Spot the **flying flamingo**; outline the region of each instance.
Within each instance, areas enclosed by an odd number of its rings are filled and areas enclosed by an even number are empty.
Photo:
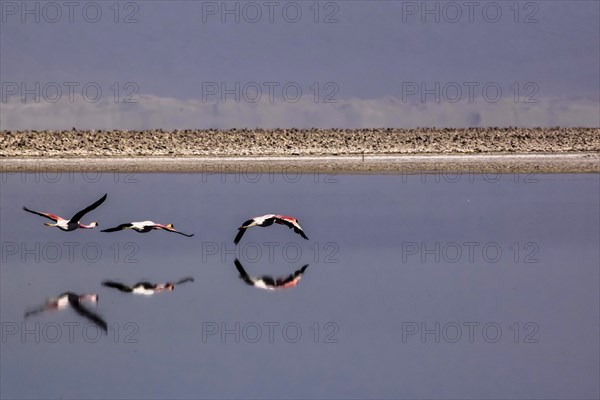
[[[309,265],[307,264],[286,277],[280,278],[274,278],[270,276],[253,277],[249,276],[238,259],[235,259],[234,262],[237,269],[240,274],[239,278],[249,285],[258,288],[268,290],[273,290],[290,288],[296,286]]]
[[[177,233],[191,238],[195,234],[186,234],[182,232],[175,230],[173,224],[169,224],[165,225],[159,224],[152,221],[143,221],[141,222],[137,222],[125,223],[113,228],[105,229],[100,232],[114,232],[123,230],[128,229],[132,229],[140,233],[145,233],[149,232],[153,230],[164,230],[170,232]]]
[[[78,229],[91,229],[98,226],[97,222],[93,222],[88,225],[80,223],[80,219],[86,214],[95,209],[105,201],[107,197],[107,194],[94,203],[86,208],[76,213],[71,219],[67,220],[53,214],[34,211],[24,207],[22,208],[26,211],[49,219],[56,223],[45,223],[44,225],[52,227],[57,227],[61,230],[66,231],[72,231]]]
[[[85,294],[79,295],[72,292],[65,292],[54,298],[49,298],[44,305],[40,306],[25,313],[25,318],[50,310],[63,310],[69,306],[75,310],[77,314],[86,318],[98,326],[105,332],[107,332],[107,323],[97,314],[89,310],[81,304],[84,301],[90,301],[97,304],[98,298],[98,294]]]
[[[123,292],[136,294],[151,295],[158,292],[165,291],[173,291],[176,285],[179,285],[188,282],[192,282],[195,280],[191,277],[187,277],[182,279],[175,283],[169,282],[165,283],[153,284],[149,282],[139,282],[132,286],[128,286],[118,282],[112,281],[106,281],[102,282],[103,286],[117,289]]]
[[[285,225],[301,236],[308,241],[308,238],[303,231],[299,224],[298,220],[292,217],[282,215],[270,214],[259,216],[260,217],[255,217],[243,223],[241,227],[238,228],[238,232],[233,242],[237,245],[240,241],[246,230],[248,228],[255,226],[266,227],[270,226],[274,223]]]

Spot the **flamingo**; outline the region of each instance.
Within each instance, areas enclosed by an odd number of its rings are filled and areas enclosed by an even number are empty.
[[[164,283],[154,284],[145,281],[139,282],[132,286],[128,286],[118,282],[112,281],[107,281],[101,282],[103,286],[117,289],[123,292],[136,294],[151,295],[158,292],[165,291],[173,291],[176,285],[179,285],[188,282],[192,282],[195,280],[191,277],[188,277],[181,279],[175,283],[170,282]]]
[[[303,231],[297,219],[292,217],[282,215],[272,214],[269,214],[253,218],[243,223],[241,227],[238,228],[238,232],[233,242],[237,245],[240,241],[246,230],[248,228],[255,226],[266,227],[271,225],[274,223],[285,225],[301,236],[308,241],[308,238]]]
[[[31,213],[47,218],[55,222],[56,223],[45,223],[44,225],[51,227],[56,227],[64,231],[72,231],[78,229],[92,229],[99,224],[96,222],[92,222],[88,225],[80,223],[80,219],[86,214],[95,209],[105,201],[107,197],[107,193],[104,196],[94,203],[86,208],[76,213],[71,219],[67,220],[56,215],[48,213],[39,212],[23,207],[24,210]]]
[[[90,301],[97,304],[98,298],[98,294],[85,294],[79,295],[72,292],[65,292],[54,298],[50,298],[42,305],[25,313],[25,318],[50,310],[61,310],[66,308],[69,306],[75,310],[77,314],[86,318],[98,326],[105,332],[107,332],[107,323],[97,314],[89,310],[81,304],[84,301]]]
[[[307,264],[286,277],[280,278],[274,278],[270,276],[253,277],[249,276],[238,259],[234,259],[234,263],[239,273],[240,273],[239,278],[249,285],[258,288],[268,290],[286,289],[296,286],[309,265]]]
[[[138,222],[125,223],[113,228],[105,229],[100,232],[114,232],[123,230],[128,229],[132,229],[140,233],[145,233],[149,232],[153,230],[160,230],[160,229],[190,237],[194,236],[194,234],[186,234],[182,232],[175,230],[173,224],[169,224],[165,225],[159,224],[152,221],[144,221]]]

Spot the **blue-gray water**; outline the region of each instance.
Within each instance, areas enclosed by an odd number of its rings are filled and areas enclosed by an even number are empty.
[[[0,199],[2,258],[0,287],[2,332],[0,373],[2,398],[282,398],[599,398],[600,179],[598,175],[490,175],[335,176],[326,183],[324,175],[272,175],[96,174],[3,174]],[[196,235],[192,239],[162,231],[101,233],[100,229],[65,232],[43,226],[45,219],[22,211],[23,206],[67,217],[107,193],[109,199],[82,222],[98,221],[102,229],[126,222],[150,219]],[[99,293],[98,311],[110,325],[109,334],[96,338],[97,330],[69,309],[23,320],[24,311],[65,290]],[[305,264],[311,264],[297,287],[273,293],[245,286],[232,263],[237,255],[251,275],[286,275]],[[235,252],[233,242],[237,227],[249,217],[273,212],[296,216],[311,240],[306,241],[283,226],[249,229]],[[196,281],[150,297],[128,295],[99,285],[105,278],[131,283],[144,279],[161,283],[192,275]]]

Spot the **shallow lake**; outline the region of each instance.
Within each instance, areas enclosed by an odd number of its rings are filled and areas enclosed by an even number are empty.
[[[568,175],[488,174],[335,175],[317,174],[226,174],[42,173],[3,174],[0,194],[2,263],[0,271],[0,307],[2,327],[0,378],[2,398],[281,398],[595,398],[599,397],[600,175],[590,174]],[[99,304],[88,306],[104,318],[110,327],[106,335],[71,310],[51,311],[24,320],[24,312],[65,291],[99,293]],[[67,232],[44,226],[45,219],[22,211],[23,206],[68,217],[108,192],[108,200],[81,221],[99,221],[98,229]],[[244,284],[233,263],[237,257],[251,276],[285,276],[309,263],[297,287],[275,291],[261,290]],[[305,240],[283,225],[249,229],[237,247],[232,243],[239,226],[250,217],[270,213],[296,216],[310,239]],[[125,283],[175,281],[188,275],[196,280],[152,296],[132,295],[101,286],[106,278]],[[103,233],[99,230],[144,219],[174,226],[196,236],[189,238],[164,231]]]

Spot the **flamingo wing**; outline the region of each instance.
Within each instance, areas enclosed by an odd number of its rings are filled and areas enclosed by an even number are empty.
[[[70,219],[70,221],[75,222],[79,222],[84,215],[93,210],[103,203],[106,199],[107,198],[107,194],[104,195],[104,196],[94,203],[93,204],[78,212]]]
[[[261,276],[259,279],[268,287],[275,288],[277,285],[277,281],[271,276]]]
[[[248,228],[251,224],[255,222],[254,219],[250,219],[246,221],[241,225],[240,229],[241,228]]]
[[[277,282],[277,286],[284,286],[292,282],[303,275],[306,269],[308,268],[309,264],[306,264],[301,268],[293,272],[293,273],[282,279],[278,279]]]
[[[23,211],[24,210],[31,213],[47,218],[56,222],[57,221],[61,218],[53,214],[47,213],[38,212],[27,208],[25,207],[23,207]]]
[[[77,313],[78,314],[89,320],[101,328],[106,333],[108,327],[106,322],[97,314],[91,311],[82,305],[77,301],[70,302],[70,304]]]
[[[238,232],[234,240],[234,244],[238,244],[243,236],[247,228],[241,227],[239,229],[238,227]]]
[[[172,228],[169,228],[165,226],[160,227],[164,230],[174,233],[175,233],[188,237],[192,237],[195,235],[193,234],[187,234],[176,230]]]
[[[147,281],[143,281],[135,284],[134,287],[142,286],[143,288],[147,290],[151,290],[156,289],[157,285],[158,284],[154,284]]]
[[[301,228],[297,225],[287,219],[281,218],[282,217],[277,217],[277,222],[286,226],[289,228],[294,230],[294,232],[298,234],[305,239],[308,240],[308,238]]]
[[[243,236],[247,228],[251,226],[255,221],[254,217],[253,219],[246,220],[238,229],[238,232],[234,240],[234,244],[238,244]]]
[[[192,277],[185,277],[176,282],[175,284],[178,285],[188,282],[194,282],[194,278]]]
[[[28,311],[24,314],[24,318],[28,318],[28,317],[42,313],[48,309],[47,305],[43,305],[33,309],[32,309]]]
[[[264,217],[262,218],[267,217],[269,218],[265,218],[260,225],[261,226],[265,227],[270,226],[277,220],[277,217],[274,215],[270,215],[272,216],[262,216]]]
[[[102,285],[106,287],[114,288],[123,292],[124,292],[128,293],[133,291],[134,290],[130,287],[115,281],[106,281],[102,282]]]
[[[278,216],[276,218],[275,216],[275,221],[279,224],[285,225],[286,226],[291,229],[295,228],[295,225],[289,220],[285,218]]]
[[[234,263],[240,275],[239,277],[246,283],[249,285],[254,285],[254,282],[251,278],[247,273],[238,259],[234,259]]]
[[[101,232],[111,232],[120,231],[125,229],[130,228],[134,225],[130,223],[124,223],[126,224],[122,224],[116,227],[101,230]]]
[[[309,240],[309,239],[303,231],[302,229],[295,227],[294,230],[294,232],[298,234],[302,237],[307,240]]]

